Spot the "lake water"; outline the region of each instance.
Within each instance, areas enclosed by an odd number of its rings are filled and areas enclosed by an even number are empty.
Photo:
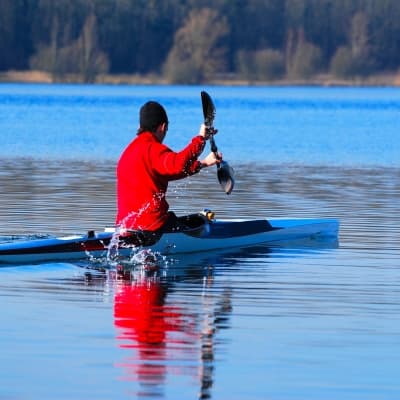
[[[0,236],[72,233],[112,226],[115,214],[115,165],[121,151],[136,133],[138,107],[150,98],[165,103],[171,121],[166,143],[178,150],[197,132],[202,119],[199,91],[207,89],[217,104],[217,144],[236,172],[236,190],[228,197],[220,190],[213,167],[170,187],[169,203],[178,214],[195,212],[206,207],[213,209],[218,217],[337,217],[341,223],[339,243],[276,248],[261,247],[168,259],[153,274],[138,268],[129,279],[122,279],[114,270],[92,271],[70,262],[0,267],[1,324],[0,329],[0,399],[197,399],[398,399],[400,395],[399,365],[400,357],[400,89],[388,88],[314,88],[37,85],[1,84],[0,89]]]

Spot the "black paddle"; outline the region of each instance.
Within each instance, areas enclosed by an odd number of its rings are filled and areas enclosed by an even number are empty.
[[[217,176],[220,184],[224,190],[226,194],[230,194],[234,187],[234,171],[232,167],[225,161],[221,161],[217,166]],[[215,118],[216,110],[213,102],[210,96],[207,92],[203,91],[202,90],[201,95],[204,119],[204,123],[207,128],[213,128],[214,118]],[[213,135],[211,135],[209,141],[210,139],[211,150],[218,159],[218,150]]]

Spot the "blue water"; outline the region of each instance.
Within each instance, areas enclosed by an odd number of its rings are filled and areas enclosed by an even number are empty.
[[[399,399],[400,387],[397,368],[400,360],[400,137],[398,133],[400,90],[393,88],[357,88],[106,86],[1,84],[0,89],[0,236],[72,233],[113,225],[115,213],[115,164],[122,149],[136,135],[138,106],[150,98],[165,103],[171,123],[166,142],[173,148],[184,146],[202,121],[200,90],[208,90],[217,106],[217,144],[236,171],[236,190],[227,197],[219,187],[214,168],[170,186],[169,202],[178,215],[212,207],[218,217],[337,217],[341,223],[339,243],[307,244],[278,248],[258,247],[166,259],[155,272],[138,268],[123,279],[114,269],[99,271],[69,262],[0,267],[0,399],[197,399],[370,399]]]
[[[149,99],[160,101],[166,108],[171,122],[167,142],[173,148],[183,147],[190,136],[197,134],[202,117],[199,92],[203,88],[211,93],[217,108],[216,125],[220,132],[217,138],[217,143],[228,159],[238,162],[288,163],[342,165],[360,165],[399,166],[398,116],[400,108],[400,88],[304,88],[236,87],[130,86],[34,85],[22,85],[4,84],[0,86],[0,130],[3,134],[0,154],[4,157],[14,154],[29,157],[96,160],[101,159],[116,160],[121,151],[134,135],[138,126],[138,108]]]

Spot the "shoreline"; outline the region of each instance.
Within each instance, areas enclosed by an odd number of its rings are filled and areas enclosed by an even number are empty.
[[[400,87],[400,72],[388,74],[390,73],[372,75],[365,78],[357,78],[345,80],[336,78],[328,74],[322,74],[306,80],[294,79],[285,79],[270,81],[255,81],[236,79],[230,77],[211,80],[203,83],[207,85],[236,86],[310,86],[333,87]],[[19,71],[11,70],[9,71],[0,72],[0,83],[45,83],[49,84],[56,83],[83,83],[78,75],[67,74],[61,79],[54,80],[50,73],[39,71]],[[93,84],[136,85],[170,85],[172,83],[159,76],[153,75],[144,76],[136,74],[122,74],[116,75],[108,74],[98,76]]]

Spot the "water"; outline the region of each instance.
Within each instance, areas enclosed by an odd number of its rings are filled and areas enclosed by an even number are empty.
[[[92,271],[72,263],[53,263],[0,268],[1,323],[0,328],[0,399],[142,398],[287,399],[399,399],[400,391],[397,369],[400,358],[400,267],[400,180],[398,122],[400,91],[396,89],[240,88],[206,87],[217,105],[217,143],[236,170],[237,180],[233,194],[227,197],[218,185],[214,168],[170,186],[169,202],[178,215],[212,207],[218,217],[333,217],[341,219],[340,245],[272,249],[264,247],[167,259],[159,270],[136,269],[127,280],[114,271]],[[115,164],[119,154],[136,131],[138,106],[151,97],[166,103],[171,122],[167,142],[172,148],[182,147],[201,121],[199,87],[0,85],[0,133],[2,138],[0,169],[0,235],[76,233],[113,224],[115,213]]]
[[[238,162],[289,163],[320,165],[358,165],[399,166],[399,149],[397,124],[400,105],[400,90],[396,88],[281,88],[245,87],[233,88],[227,87],[143,86],[22,85],[1,84],[0,89],[0,130],[2,137],[1,156],[6,157],[13,155],[49,159],[105,160],[114,161],[134,135],[138,126],[138,109],[147,99],[154,99],[165,105],[170,120],[167,144],[174,148],[186,146],[188,137],[197,133],[202,118],[200,90],[205,89],[211,94],[217,108],[216,125],[220,132],[216,138],[217,144],[228,159]]]

